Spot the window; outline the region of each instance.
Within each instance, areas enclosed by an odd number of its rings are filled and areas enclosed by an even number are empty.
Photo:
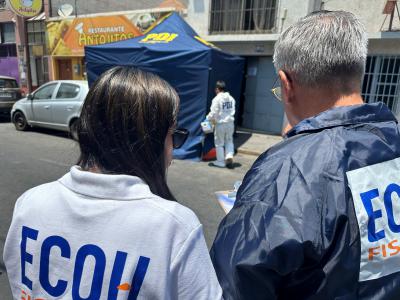
[[[17,80],[7,79],[0,79],[0,88],[17,88],[18,86],[17,82],[15,81]]]
[[[15,44],[0,44],[0,58],[5,57],[16,57],[17,55],[17,49]]]
[[[36,93],[35,91],[34,98],[36,100],[47,99],[51,99],[55,88],[58,85],[56,84],[51,84],[46,86],[42,88],[40,88]]]
[[[365,102],[369,103],[381,101],[385,103],[396,115],[400,115],[400,56],[371,56],[367,58],[366,70],[362,87],[362,92]]]
[[[210,30],[210,34],[221,33],[232,33],[236,34],[241,33],[263,33],[270,32],[274,29],[277,9],[277,0],[213,0],[211,3]]]
[[[14,23],[0,23],[0,56],[1,58],[6,57],[16,57],[17,55],[17,50],[15,42],[15,28]]]
[[[48,66],[48,58],[46,57],[35,57],[30,59],[32,63],[32,59],[34,59],[34,64],[35,64],[31,71],[33,72],[36,70],[37,85],[40,86],[49,81]]]
[[[57,93],[56,99],[68,99],[75,98],[78,96],[80,89],[80,87],[76,85],[72,84],[62,83]]]
[[[43,73],[43,77],[41,78],[45,81],[43,82],[48,82],[49,80],[49,72],[48,59],[46,58],[42,58],[43,68],[42,66]]]
[[[30,57],[31,61],[31,68],[33,81],[33,85],[39,86],[48,81],[49,79],[48,75],[47,56],[46,58],[47,53],[45,27],[45,23],[42,19],[38,21],[28,21],[27,24],[28,40]]]
[[[1,27],[1,42],[4,43],[14,43],[16,42],[15,35],[15,28],[14,23],[2,23],[0,29]]]
[[[28,39],[28,43],[31,45],[42,45],[46,43],[45,34],[45,25],[44,21],[31,21],[27,23]]]
[[[0,0],[0,9],[5,9],[6,7],[6,0]]]

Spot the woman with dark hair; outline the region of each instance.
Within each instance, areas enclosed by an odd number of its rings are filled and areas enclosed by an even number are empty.
[[[155,75],[128,67],[115,67],[102,75],[94,84],[87,97],[82,110],[78,132],[81,155],[78,166],[71,167],[71,171],[57,181],[31,189],[18,199],[4,249],[4,259],[14,298],[56,299],[221,299],[221,290],[209,257],[203,234],[202,227],[194,213],[176,202],[166,183],[166,173],[172,159],[172,148],[182,146],[189,132],[175,128],[179,104],[179,97],[170,85]]]

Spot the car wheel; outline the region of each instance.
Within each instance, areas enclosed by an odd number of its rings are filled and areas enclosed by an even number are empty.
[[[16,129],[16,130],[20,131],[24,131],[28,129],[29,126],[27,122],[26,118],[22,112],[16,111],[18,112],[14,113],[13,118],[12,120]]]
[[[78,119],[76,119],[72,121],[70,127],[70,134],[73,140],[78,141]]]

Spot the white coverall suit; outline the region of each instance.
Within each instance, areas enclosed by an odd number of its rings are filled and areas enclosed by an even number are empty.
[[[221,166],[225,166],[225,160],[233,158],[234,152],[233,136],[234,130],[235,101],[236,100],[227,92],[220,92],[213,98],[210,110],[210,112],[207,116],[207,119],[215,123],[214,140],[216,148],[217,162],[215,163]]]

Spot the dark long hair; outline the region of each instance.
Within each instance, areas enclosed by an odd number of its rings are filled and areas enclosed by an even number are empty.
[[[165,81],[153,74],[129,67],[114,67],[100,76],[89,91],[82,109],[78,130],[78,136],[81,155],[78,163],[82,169],[87,170],[95,168],[106,174],[123,174],[137,176],[146,182],[154,194],[169,200],[175,200],[167,185],[166,178],[166,168],[164,146],[168,131],[176,124],[179,102],[179,98],[175,90]]]

